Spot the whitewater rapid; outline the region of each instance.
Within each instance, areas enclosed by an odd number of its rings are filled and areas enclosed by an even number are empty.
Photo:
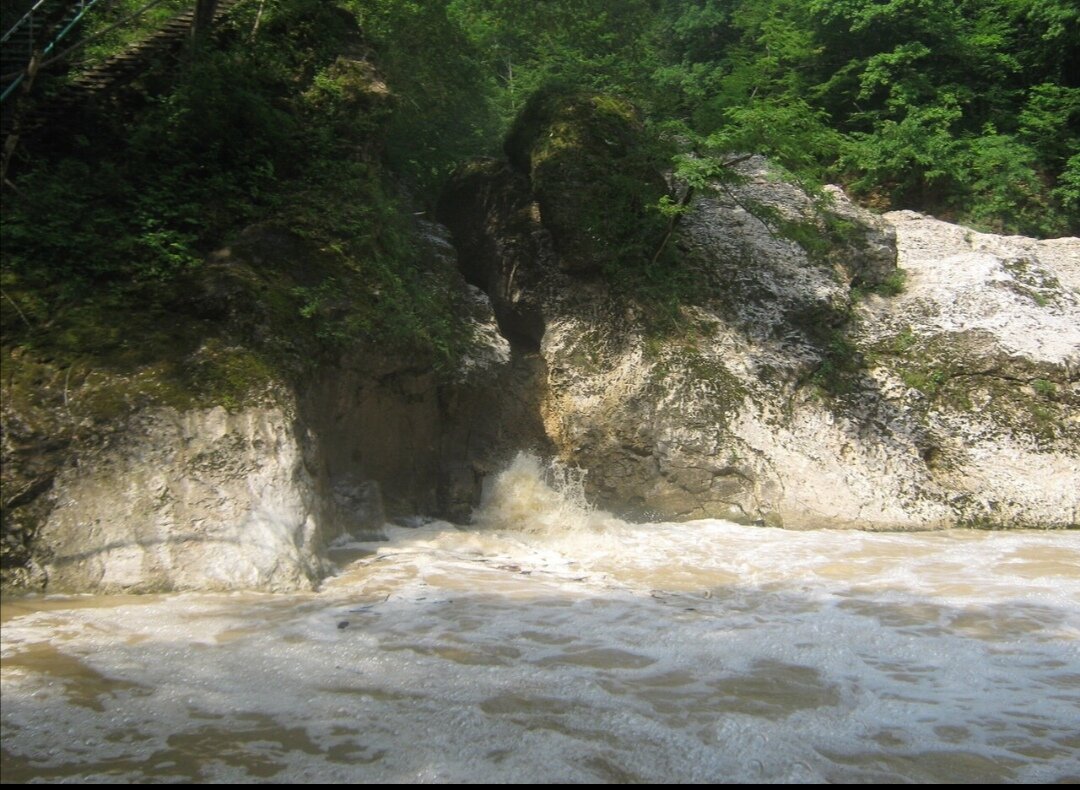
[[[630,524],[584,506],[576,479],[523,455],[490,485],[472,526],[431,521],[388,527],[386,541],[338,545],[341,571],[313,595],[183,594],[133,597],[28,598],[3,602],[2,695],[3,780],[106,781],[548,782],[1080,781],[1080,532],[796,532],[707,521],[678,524]]]

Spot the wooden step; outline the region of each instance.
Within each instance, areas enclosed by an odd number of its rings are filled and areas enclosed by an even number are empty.
[[[30,111],[22,120],[22,132],[26,133],[60,121],[80,106],[107,94],[109,90],[129,82],[138,69],[147,67],[152,60],[182,45],[190,33],[195,10],[191,9],[175,16],[155,31],[99,65],[92,67],[73,77],[70,83],[59,93]],[[13,57],[3,62],[12,64],[0,69],[0,73],[20,72],[26,61]],[[241,0],[220,0],[214,19],[218,20]],[[11,128],[13,116],[9,105],[0,122],[0,133],[7,134]],[[9,51],[10,40],[3,47]]]

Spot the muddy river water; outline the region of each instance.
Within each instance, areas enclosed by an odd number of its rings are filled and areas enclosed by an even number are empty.
[[[386,541],[340,545],[335,555],[342,569],[312,594],[186,593],[134,597],[30,597],[2,602],[2,780],[154,781],[525,782],[1080,781],[1080,531],[888,533],[776,530],[709,521],[674,524],[630,524],[584,507],[566,490],[551,487],[536,462],[522,457],[494,484],[473,526],[431,522],[387,528]]]

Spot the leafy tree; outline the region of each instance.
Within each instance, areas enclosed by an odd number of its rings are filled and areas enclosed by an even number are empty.
[[[816,0],[806,3],[778,0],[751,3],[744,0],[673,0],[664,6],[666,21],[651,33],[662,40],[654,77],[653,110],[681,118],[690,129],[718,143],[766,152],[805,180],[839,179],[874,206],[916,208],[1002,230],[1047,234],[1078,230],[1067,164],[1080,148],[1076,77],[1078,60],[1077,7],[1062,0]]]

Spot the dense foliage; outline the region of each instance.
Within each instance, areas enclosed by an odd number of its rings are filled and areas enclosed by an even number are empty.
[[[836,0],[744,2],[668,3],[670,25],[663,33],[666,63],[658,69],[658,113],[685,118],[698,133],[716,136],[727,145],[771,152],[793,169],[843,181],[859,196],[881,207],[910,207],[958,218],[987,228],[1041,235],[1076,230],[1080,208],[1080,83],[1080,8],[1067,0]]]
[[[1080,7],[1069,0],[612,0],[529,2],[525,0],[354,0],[349,4],[368,23],[371,34],[390,52],[409,52],[409,61],[387,63],[409,97],[408,72],[422,73],[415,102],[440,117],[447,103],[468,94],[469,102],[453,109],[469,112],[473,145],[494,139],[489,112],[504,130],[534,90],[551,82],[623,95],[645,108],[651,125],[697,143],[698,150],[763,152],[809,184],[833,179],[876,208],[915,208],[992,230],[1049,235],[1080,231]],[[456,147],[442,120],[434,136],[446,153]],[[412,121],[410,139],[427,141],[423,112]],[[486,113],[474,113],[478,92],[485,91]],[[428,167],[435,173],[446,164],[432,160]],[[460,91],[465,74],[471,91]]]
[[[141,76],[119,104],[88,111],[58,147],[16,157],[4,200],[3,324],[6,337],[60,354],[113,354],[135,334],[161,335],[160,348],[187,348],[162,315],[190,315],[192,347],[204,333],[195,292],[205,286],[206,255],[252,223],[277,223],[339,259],[313,277],[264,275],[262,311],[295,322],[296,336],[333,348],[361,341],[449,360],[465,343],[446,289],[415,249],[412,201],[430,207],[453,166],[471,155],[496,153],[531,98],[556,86],[570,101],[558,113],[589,106],[593,121],[632,117],[633,143],[608,167],[604,128],[574,144],[586,159],[567,159],[569,137],[532,143],[544,161],[530,174],[555,194],[578,174],[585,185],[569,214],[618,246],[598,267],[617,286],[678,300],[677,274],[659,254],[679,208],[655,181],[627,175],[641,165],[676,163],[691,185],[722,174],[733,152],[761,151],[809,186],[837,180],[874,208],[915,208],[991,230],[1043,235],[1080,232],[1080,10],[1072,0],[404,0],[249,0],[236,6],[210,45],[165,60]],[[117,0],[96,5],[82,34],[90,43],[78,57],[99,62],[194,0],[165,0],[133,26],[109,29],[144,2]],[[62,85],[62,73],[40,83],[41,95]],[[24,4],[5,0],[0,9],[9,20]]]
[[[38,144],[16,158],[3,208],[3,339],[64,365],[79,361],[120,371],[163,361],[178,390],[215,388],[222,377],[300,372],[321,354],[360,346],[413,353],[437,366],[450,363],[465,347],[468,331],[456,317],[453,289],[418,245],[412,206],[380,161],[396,103],[370,61],[354,18],[321,0],[284,0],[272,4],[241,3],[218,28],[212,45],[158,62],[114,104],[88,108],[76,119],[79,135],[39,133]],[[260,250],[217,267],[208,256],[223,245],[235,243],[243,228],[277,228],[304,244],[301,254],[270,260]],[[211,354],[221,365],[207,364],[207,349],[235,349],[238,353]],[[236,380],[227,387],[238,395],[253,382]]]

